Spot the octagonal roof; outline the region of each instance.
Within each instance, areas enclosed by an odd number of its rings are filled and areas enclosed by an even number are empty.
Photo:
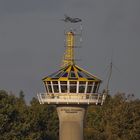
[[[73,65],[69,65],[65,67],[50,75],[44,78],[43,79],[44,83],[46,81],[67,81],[71,80],[74,81],[72,80],[81,81],[88,81],[101,82],[101,80],[95,76],[86,71],[74,64]]]

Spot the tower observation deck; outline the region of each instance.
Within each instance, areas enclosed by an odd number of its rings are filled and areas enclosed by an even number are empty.
[[[43,81],[46,89],[46,93],[41,93],[37,94],[40,104],[42,104],[46,103],[51,105],[56,105],[57,110],[59,118],[59,134],[60,140],[83,140],[83,122],[86,110],[89,104],[90,105],[102,105],[105,99],[106,95],[105,93],[100,93],[98,92],[101,82],[101,81],[97,76],[93,75],[85,70],[76,65],[74,59],[75,38],[76,34],[74,29],[70,29],[65,33],[66,39],[66,48],[62,63],[62,67],[57,71],[43,78]]]

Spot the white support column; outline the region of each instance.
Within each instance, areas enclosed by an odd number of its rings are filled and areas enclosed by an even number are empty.
[[[67,93],[70,93],[70,84],[68,80],[67,83]]]
[[[107,95],[105,94],[103,94],[102,97],[101,105],[103,105],[103,104],[105,100]]]
[[[98,96],[96,104],[97,105],[99,101],[100,95],[99,93]]]
[[[48,84],[46,84],[46,87],[48,91],[48,93],[50,96],[51,98],[51,94],[48,87]]]
[[[79,81],[77,81],[77,84],[76,93],[79,93]]]
[[[40,104],[42,104],[40,98],[39,94],[37,94],[38,99]]]
[[[78,105],[79,103],[79,93],[80,95],[79,90],[79,81],[77,81],[76,94],[77,92],[78,101]]]
[[[47,82],[45,82],[46,88],[49,94],[49,92],[48,86]]]
[[[52,93],[54,93],[54,90],[52,80],[51,83]]]
[[[44,102],[42,98],[42,94],[40,92],[39,97],[41,105],[42,104],[44,104]]]
[[[87,90],[88,82],[86,82],[85,89],[84,93],[87,93]]]
[[[60,83],[60,81],[58,81],[59,91],[59,93],[62,93]]]

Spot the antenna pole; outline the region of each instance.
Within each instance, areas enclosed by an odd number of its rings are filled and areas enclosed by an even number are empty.
[[[72,29],[70,30],[65,32],[65,28],[64,30],[66,38],[65,44],[66,48],[63,58],[62,62],[61,67],[64,67],[69,65],[73,65],[75,63],[74,60],[75,60],[74,57],[74,49],[76,46],[75,47],[76,42],[75,39],[76,41],[76,36],[79,35],[74,32],[77,31]],[[65,14],[65,18],[61,20],[64,21],[66,23],[75,23],[73,24],[78,23],[83,21],[79,18],[72,18],[66,15]],[[82,29],[83,31],[82,22],[80,25],[80,44],[81,46],[82,38]]]
[[[82,42],[82,38],[83,26],[81,22],[80,27],[80,42]]]
[[[109,85],[112,73],[112,63],[111,61],[110,66],[109,75],[107,83],[107,88],[106,86],[107,93],[109,90]]]
[[[73,65],[74,63],[74,49],[75,35],[73,31],[68,31],[66,34],[66,49],[63,60],[62,64],[62,68],[63,67],[70,65]]]

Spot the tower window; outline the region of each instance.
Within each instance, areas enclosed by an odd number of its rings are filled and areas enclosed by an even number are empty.
[[[67,93],[67,81],[60,81],[61,91],[63,93]]]
[[[93,83],[94,82],[90,81],[88,83],[87,89],[87,93],[91,93],[92,91]]]
[[[85,92],[85,88],[86,82],[84,81],[79,81],[79,93],[84,93]]]
[[[84,93],[85,89],[85,85],[79,85],[79,93]]]
[[[92,87],[93,86],[88,86],[87,89],[87,93],[91,93]]]
[[[48,84],[48,87],[49,93],[52,93],[52,88],[50,84]]]
[[[52,90],[51,83],[52,82],[48,81],[46,83],[47,90],[48,88],[48,93],[52,93]]]
[[[45,84],[47,94],[49,91],[48,90],[48,86],[46,82],[44,82]]]
[[[54,93],[59,93],[58,81],[52,81]]]
[[[59,89],[58,85],[53,85],[54,93],[59,93]]]
[[[70,81],[70,93],[76,93],[77,83],[76,81]]]

